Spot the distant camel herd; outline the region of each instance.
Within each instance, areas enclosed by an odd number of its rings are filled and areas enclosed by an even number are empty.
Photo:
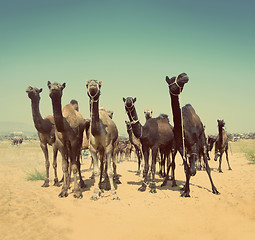
[[[185,197],[190,197],[190,177],[196,175],[196,170],[201,168],[201,158],[203,158],[204,166],[212,186],[212,193],[220,194],[212,181],[211,170],[208,163],[209,153],[215,143],[215,162],[219,156],[219,166],[218,171],[222,172],[221,166],[223,153],[225,152],[229,170],[231,170],[228,157],[228,141],[223,120],[218,120],[219,133],[216,139],[206,136],[202,122],[192,106],[188,104],[180,108],[179,97],[185,85],[189,80],[187,74],[183,73],[173,78],[165,77],[168,85],[173,116],[173,127],[169,122],[168,115],[162,114],[156,118],[152,118],[152,110],[144,110],[146,121],[142,126],[140,122],[135,107],[136,98],[129,97],[123,98],[124,105],[129,121],[125,121],[129,138],[125,140],[119,139],[117,127],[113,120],[113,113],[98,106],[101,93],[102,81],[92,80],[86,81],[86,85],[90,108],[90,119],[84,119],[79,111],[78,102],[73,100],[62,108],[61,98],[66,84],[48,82],[49,93],[52,103],[53,114],[43,118],[40,113],[39,106],[41,89],[29,86],[26,91],[31,100],[32,114],[35,128],[37,129],[41,148],[45,157],[46,176],[42,187],[49,187],[49,169],[50,165],[47,145],[53,146],[54,187],[61,185],[57,175],[57,156],[58,150],[62,157],[63,182],[59,197],[67,197],[71,179],[73,173],[74,184],[72,193],[75,198],[82,198],[82,188],[86,187],[81,175],[81,150],[89,149],[92,158],[93,168],[93,176],[95,180],[94,191],[90,199],[95,200],[100,199],[100,194],[103,187],[103,182],[108,182],[107,189],[111,191],[112,199],[119,200],[114,184],[121,184],[117,170],[117,155],[121,158],[123,154],[130,156],[132,147],[134,147],[138,162],[137,174],[141,174],[141,163],[144,162],[142,185],[137,189],[144,192],[148,186],[151,193],[156,193],[155,175],[157,158],[161,167],[159,173],[164,179],[161,186],[165,186],[168,180],[172,179],[172,187],[177,186],[175,178],[175,158],[177,151],[182,156],[186,182],[181,195]],[[152,159],[150,164],[149,158],[150,154]],[[171,178],[169,176],[171,167]]]

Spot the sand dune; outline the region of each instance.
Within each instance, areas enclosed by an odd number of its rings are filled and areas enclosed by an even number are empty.
[[[255,239],[255,190],[254,185],[255,165],[250,165],[242,153],[241,154],[238,142],[232,144],[233,154],[230,154],[230,163],[233,170],[228,172],[225,157],[223,159],[223,174],[217,172],[218,162],[209,161],[214,182],[221,195],[212,194],[209,180],[205,171],[198,171],[196,176],[191,178],[191,198],[180,198],[180,187],[184,185],[185,177],[180,157],[177,157],[176,177],[178,186],[173,188],[170,181],[167,186],[161,188],[162,179],[157,176],[157,194],[152,194],[147,191],[142,193],[137,190],[141,183],[141,177],[135,175],[137,164],[135,160],[119,162],[118,170],[122,184],[118,185],[117,193],[121,201],[112,201],[110,192],[105,191],[98,201],[91,201],[90,198],[92,194],[94,181],[88,178],[92,172],[88,169],[91,161],[84,158],[82,166],[82,174],[87,186],[83,193],[83,199],[74,199],[71,192],[66,199],[58,199],[59,188],[53,186],[53,174],[52,167],[50,168],[51,184],[50,188],[41,188],[43,181],[30,182],[26,180],[26,172],[35,169],[44,171],[44,159],[38,143],[26,143],[18,147],[11,146],[7,143],[0,143],[0,176],[1,180],[0,203],[0,231],[1,239],[34,239],[72,239],[76,238],[111,239],[221,239]],[[59,154],[58,165],[58,173],[61,178],[61,160]]]

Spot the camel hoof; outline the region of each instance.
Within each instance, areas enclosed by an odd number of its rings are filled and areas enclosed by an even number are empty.
[[[64,198],[68,196],[68,195],[67,191],[61,191],[59,195],[58,194],[59,198]]]
[[[232,168],[230,168],[227,170],[232,170]]]
[[[215,190],[214,188],[212,192],[214,193],[212,194],[219,195],[220,195],[220,191],[219,193],[218,191],[215,187]]]
[[[185,192],[181,194],[181,197],[185,197],[186,199],[186,197],[190,197],[190,196],[189,192]]]
[[[112,197],[112,200],[120,200],[120,198],[116,195]]]
[[[117,184],[122,184],[120,180],[119,179],[115,179],[114,182]]]
[[[83,197],[83,196],[81,192],[77,191],[78,192],[75,192],[73,196],[75,197],[73,198],[82,199]]]
[[[86,188],[86,185],[83,180],[80,180],[79,185],[81,188]]]
[[[138,187],[138,191],[143,192],[146,190],[146,185],[143,184],[139,189]]]
[[[218,169],[219,173],[223,173],[223,172],[220,168],[219,171]]]
[[[58,178],[55,178],[54,181],[53,187],[54,186],[60,187],[61,185],[59,181],[58,182]]]
[[[139,169],[136,173],[136,175],[138,175],[139,176],[141,172]]]
[[[155,188],[151,188],[150,193],[154,193],[152,194],[156,193],[157,193],[157,192]]]
[[[165,181],[161,184],[161,188],[162,187],[167,185],[167,180],[163,180]]]
[[[175,179],[172,183],[172,187],[176,187],[177,185]]]
[[[90,200],[97,201],[99,198],[100,197],[96,194],[93,194],[90,199]]]
[[[40,187],[49,187],[49,180],[50,179],[46,178],[42,186]]]

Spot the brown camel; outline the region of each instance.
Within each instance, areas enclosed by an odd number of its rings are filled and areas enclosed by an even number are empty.
[[[71,170],[74,176],[74,187],[73,192],[75,198],[82,198],[82,193],[80,187],[86,187],[82,179],[80,171],[80,155],[83,133],[86,123],[84,119],[81,114],[77,111],[75,106],[72,103],[65,105],[62,110],[61,100],[64,87],[65,89],[66,84],[54,83],[48,82],[49,94],[52,101],[53,113],[54,118],[56,126],[56,139],[59,150],[62,156],[62,167],[64,178],[62,189],[58,197],[67,197],[70,184],[70,175],[68,172],[68,161],[70,157]],[[77,178],[77,172],[79,172],[80,180],[80,186],[78,185]]]
[[[151,118],[147,120],[144,126],[142,126],[138,119],[138,118],[134,104],[137,98],[128,97],[123,99],[125,106],[126,111],[132,126],[132,130],[136,138],[140,139],[142,145],[142,149],[145,163],[144,172],[144,178],[142,186],[137,190],[141,191],[145,191],[148,184],[149,159],[149,151],[151,148],[152,154],[152,164],[151,168],[152,176],[150,187],[151,188],[150,193],[156,193],[155,176],[156,158],[159,150],[169,156],[173,144],[174,138],[173,133],[167,117],[161,116],[155,118]],[[171,165],[175,167],[175,163]]]
[[[129,121],[125,121],[127,129],[127,132],[129,136],[129,140],[132,145],[134,146],[135,150],[138,160],[138,166],[137,175],[140,175],[141,171],[141,167],[142,153],[142,145],[140,139],[136,138],[132,130],[132,126],[130,122]]]
[[[87,92],[90,99],[90,106],[91,122],[89,132],[89,147],[93,160],[93,164],[95,180],[95,185],[94,192],[90,200],[97,200],[100,194],[100,190],[99,186],[100,180],[99,175],[102,174],[103,168],[103,160],[105,157],[107,168],[107,173],[109,178],[110,184],[110,189],[112,194],[112,198],[115,200],[119,199],[114,188],[113,178],[114,174],[112,168],[111,161],[115,163],[117,141],[118,137],[118,131],[116,126],[113,120],[109,117],[108,113],[104,110],[99,110],[99,104],[100,90],[102,85],[102,81],[98,82],[97,80],[86,81]],[[101,162],[101,171],[99,171],[98,162],[98,155]]]
[[[171,99],[171,105],[173,114],[174,128],[174,133],[176,148],[180,153],[183,159],[185,173],[186,175],[186,182],[184,188],[183,187],[184,193],[181,195],[185,197],[190,197],[190,188],[189,186],[190,176],[194,176],[196,173],[195,163],[197,158],[200,151],[202,151],[203,155],[203,159],[206,166],[206,170],[210,180],[212,188],[212,192],[215,194],[219,194],[219,193],[213,183],[211,176],[211,171],[208,163],[206,151],[206,139],[203,125],[199,117],[193,108],[190,104],[186,105],[181,109],[179,102],[179,95],[183,89],[185,83],[189,81],[187,74],[183,73],[178,76],[170,79],[166,76],[166,81],[169,86],[169,91]]]
[[[43,119],[40,112],[39,108],[40,96],[41,91],[42,93],[42,88],[40,89],[29,86],[26,91],[28,95],[28,96],[31,100],[32,114],[35,128],[37,129],[38,135],[40,142],[40,146],[44,154],[45,158],[46,175],[45,180],[42,186],[43,187],[49,187],[49,168],[50,164],[49,160],[48,149],[47,145],[53,146],[53,165],[55,178],[54,179],[54,186],[60,186],[57,175],[57,154],[58,150],[57,145],[55,142],[55,124],[53,116],[47,116]]]
[[[216,162],[219,156],[219,164],[218,171],[222,173],[221,162],[222,164],[222,156],[225,151],[226,154],[226,158],[228,166],[228,170],[232,170],[232,168],[230,166],[228,156],[228,138],[226,133],[224,129],[225,124],[224,120],[217,120],[218,124],[218,127],[219,133],[216,139],[215,144],[215,157],[214,159]]]

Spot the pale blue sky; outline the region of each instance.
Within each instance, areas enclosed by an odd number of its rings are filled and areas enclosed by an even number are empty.
[[[136,107],[142,125],[144,121],[143,109],[153,108],[155,117],[162,113],[168,113],[172,124],[172,115],[168,87],[165,81],[165,76],[174,76],[185,71],[189,75],[190,81],[185,87],[182,96],[182,104],[191,103],[206,126],[207,134],[215,134],[217,130],[217,119],[224,119],[228,132],[255,132],[254,94],[255,84],[253,73],[255,65],[255,30],[254,1],[244,1],[170,0],[103,1],[61,0],[0,0],[0,108],[1,114],[0,121],[16,121],[33,125],[30,102],[25,91],[28,85],[44,89],[41,95],[41,112],[43,116],[52,114],[52,106],[48,94],[47,81],[66,83],[62,103],[66,104],[73,98],[78,100],[81,112],[85,118],[89,118],[89,102],[84,81],[91,79],[103,80],[102,92],[99,105],[114,111],[114,118],[120,133],[125,132],[125,120],[127,120],[122,97],[132,96],[137,98]]]

